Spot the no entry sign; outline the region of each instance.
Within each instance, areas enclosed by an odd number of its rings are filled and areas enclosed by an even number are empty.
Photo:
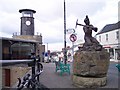
[[[75,42],[77,40],[77,36],[75,34],[71,34],[70,36],[70,40],[73,42]]]

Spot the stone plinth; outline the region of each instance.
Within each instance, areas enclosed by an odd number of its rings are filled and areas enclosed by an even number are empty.
[[[96,78],[94,77],[82,77],[74,75],[72,77],[73,84],[78,87],[85,88],[83,87],[88,88],[93,88],[105,86],[107,82],[107,77]]]
[[[106,77],[109,65],[109,53],[107,51],[103,50],[101,51],[77,51],[75,55],[74,54],[73,69],[73,77],[72,75],[73,84],[77,85],[78,87],[78,84],[81,88],[81,86],[86,87],[97,87],[106,85],[107,78]]]
[[[81,52],[76,52],[75,57],[74,55],[73,70],[73,74],[79,76],[89,76],[102,77],[106,76],[108,70],[109,64],[109,59],[110,61],[109,57],[109,53],[105,51],[79,51]]]

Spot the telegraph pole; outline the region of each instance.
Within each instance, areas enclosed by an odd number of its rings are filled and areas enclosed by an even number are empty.
[[[67,62],[67,56],[66,43],[66,9],[65,0],[64,1],[64,61],[65,65]]]

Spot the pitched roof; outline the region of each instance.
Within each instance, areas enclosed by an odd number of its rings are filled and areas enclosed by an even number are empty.
[[[120,21],[114,24],[109,24],[103,27],[104,28],[95,35],[97,35],[107,32],[112,31],[118,29],[120,29]]]

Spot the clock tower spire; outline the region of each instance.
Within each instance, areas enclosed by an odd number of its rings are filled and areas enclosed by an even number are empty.
[[[22,13],[21,22],[21,33],[20,31],[21,35],[34,35],[34,19],[33,14],[37,12],[35,10],[27,9],[22,9],[18,11],[21,13]]]

